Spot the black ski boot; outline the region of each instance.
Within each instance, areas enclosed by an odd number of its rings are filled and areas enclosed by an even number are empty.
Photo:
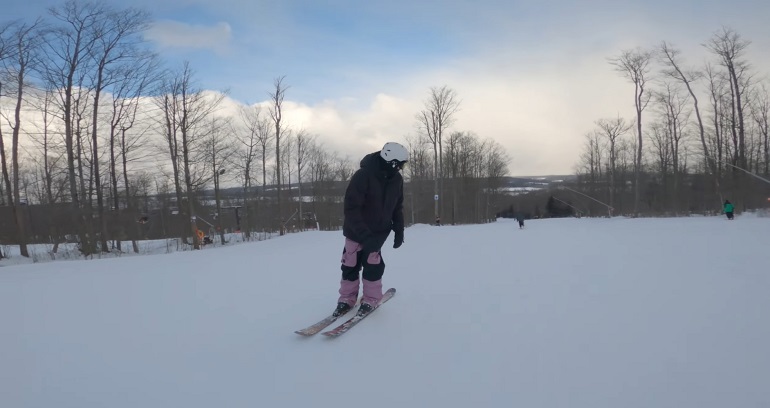
[[[339,302],[333,314],[334,317],[338,317],[343,315],[347,313],[351,308],[352,307],[348,304],[344,302]]]
[[[363,316],[371,312],[374,308],[373,306],[367,303],[362,303],[359,308],[357,312],[358,317],[359,316]]]

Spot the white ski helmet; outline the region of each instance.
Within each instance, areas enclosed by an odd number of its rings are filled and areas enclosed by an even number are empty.
[[[409,157],[409,153],[407,149],[402,145],[398,143],[394,142],[387,142],[381,150],[380,154],[383,159],[394,167],[402,168],[404,164],[408,161]]]

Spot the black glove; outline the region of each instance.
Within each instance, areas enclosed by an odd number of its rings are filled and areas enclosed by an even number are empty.
[[[403,231],[399,231],[401,232],[395,232],[395,234],[393,248],[398,248],[403,244],[404,240],[404,235]]]
[[[374,237],[370,237],[365,239],[361,243],[363,252],[370,253],[379,252],[380,250],[380,244],[378,240]]]

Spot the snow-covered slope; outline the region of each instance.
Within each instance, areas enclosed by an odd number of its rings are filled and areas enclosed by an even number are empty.
[[[487,225],[434,227],[419,225],[408,228],[402,249],[385,248],[383,254],[387,267],[383,286],[398,288],[396,297],[344,336],[336,339],[299,337],[292,332],[318,320],[335,307],[342,239],[340,232],[307,232],[264,241],[202,251],[105,260],[53,262],[0,268],[0,407],[38,407],[342,407],[627,407],[770,407],[770,279],[769,266],[770,219],[743,216],[730,223],[722,218],[640,219],[573,219],[528,221],[525,230],[506,220]]]

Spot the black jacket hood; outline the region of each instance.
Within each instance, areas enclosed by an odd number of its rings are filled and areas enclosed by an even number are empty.
[[[373,172],[382,178],[389,179],[399,172],[389,165],[381,156],[379,151],[365,155],[360,163],[360,167]]]

